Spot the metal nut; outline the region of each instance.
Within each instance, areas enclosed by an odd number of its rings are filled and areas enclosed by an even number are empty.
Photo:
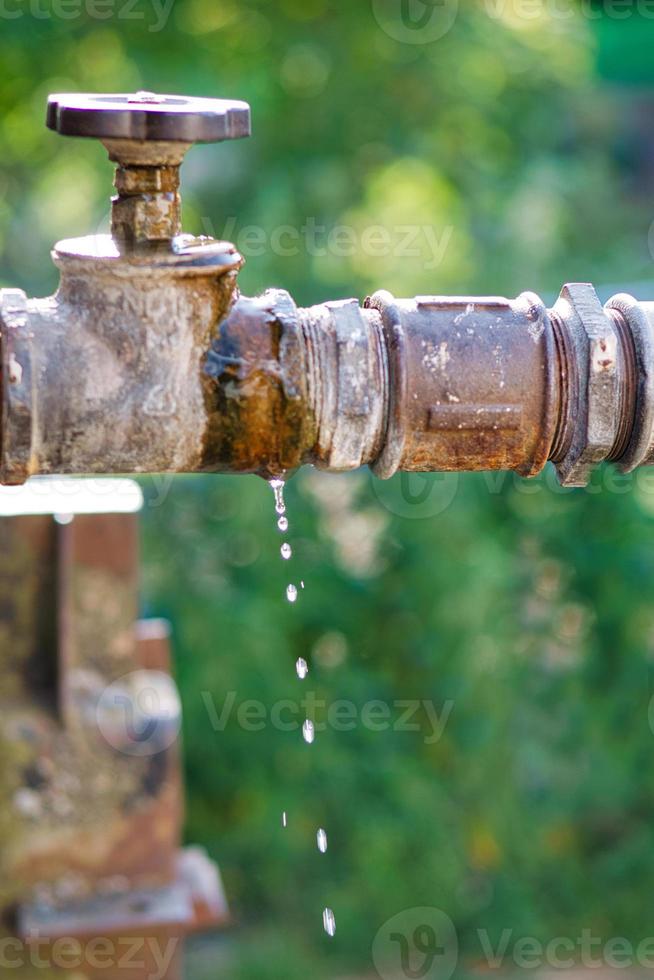
[[[562,421],[569,432],[563,455],[554,461],[560,481],[565,486],[583,486],[587,484],[592,467],[609,456],[618,435],[619,411],[618,338],[611,319],[605,312],[592,285],[583,283],[565,284],[553,309],[554,316],[565,331],[571,354],[563,372],[563,383],[568,385],[567,418]]]

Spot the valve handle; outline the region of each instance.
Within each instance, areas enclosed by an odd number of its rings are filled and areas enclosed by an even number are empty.
[[[46,126],[62,135],[101,139],[195,143],[209,143],[250,136],[250,106],[242,101],[163,95],[141,91],[133,94],[55,94],[48,97]]]
[[[118,194],[112,200],[112,233],[115,241],[128,248],[146,243],[173,241],[181,232],[181,202],[179,192],[179,170],[186,151],[195,143],[218,142],[250,136],[250,109],[247,102],[165,95],[140,90],[134,94],[54,94],[48,98],[46,126],[61,135],[99,139],[117,166],[115,184]]]

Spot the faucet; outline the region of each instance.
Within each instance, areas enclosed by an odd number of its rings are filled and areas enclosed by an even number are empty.
[[[562,485],[583,486],[597,463],[610,460],[626,472],[654,460],[654,304],[620,294],[602,306],[591,284],[567,283],[552,309],[530,291],[515,298],[426,296],[398,300],[383,290],[363,300],[345,299],[301,309],[283,289],[271,289],[255,299],[241,296],[236,278],[243,261],[233,244],[181,234],[180,166],[191,145],[249,136],[251,111],[245,102],[140,93],[131,95],[54,94],[48,101],[47,126],[60,135],[100,139],[116,167],[111,233],[58,242],[52,253],[61,281],[53,298],[29,299],[17,289],[0,290],[0,483],[20,483],[33,474],[227,472],[279,477],[306,463],[337,472],[368,464],[381,479],[406,471],[509,470],[531,477],[552,460]]]

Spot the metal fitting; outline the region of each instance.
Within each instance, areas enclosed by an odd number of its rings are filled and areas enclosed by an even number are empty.
[[[142,255],[121,255],[107,238],[61,241],[53,255],[62,276],[57,296],[44,300],[28,300],[18,291],[2,291],[0,305],[0,339],[2,363],[2,459],[0,463],[0,483],[17,483],[36,473],[97,473],[191,471],[201,468],[203,429],[197,421],[205,416],[205,380],[200,365],[202,353],[208,349],[215,327],[229,309],[242,259],[233,246],[220,242],[198,249],[179,240],[173,253],[151,251]]]
[[[620,347],[624,362],[623,377],[623,395],[619,410],[626,420],[632,419],[631,429],[625,424],[623,440],[617,457],[620,469],[627,473],[642,465],[651,465],[654,461],[654,304],[650,302],[639,302],[627,294],[618,294],[607,302],[605,309],[614,319],[621,342]]]
[[[554,372],[553,343],[543,303],[530,293],[512,301],[495,297],[466,298],[418,297],[412,300],[395,300],[387,293],[376,293],[366,304],[380,312],[390,367],[389,419],[383,450],[372,466],[379,477],[389,477],[397,470],[446,470],[513,469],[527,476],[539,471],[546,461],[557,397]]]
[[[46,121],[47,126],[61,135],[99,139],[106,148],[110,159],[117,164],[115,179],[117,194],[112,200],[112,234],[115,240],[129,246],[173,240],[181,231],[180,167],[187,151],[197,142],[216,142],[248,136],[250,132],[250,114],[248,104],[226,100],[192,99],[141,91],[130,95],[92,95],[58,94],[49,97]]]
[[[618,401],[621,388],[625,381],[625,358],[618,355],[618,326],[602,307],[591,284],[569,284],[564,287],[551,315],[559,341],[561,387],[564,396],[559,427],[559,444],[553,449],[552,456],[562,483],[566,485],[584,485],[588,480],[592,466],[612,456],[616,442],[620,445],[624,427],[630,427],[629,421],[620,415]]]
[[[30,300],[14,289],[0,296],[0,482],[19,482],[34,473],[222,471],[280,476],[307,462],[334,471],[369,465],[383,479],[400,470],[512,470],[531,477],[551,459],[564,485],[584,485],[596,464],[610,460],[626,471],[654,461],[654,305],[618,295],[602,308],[590,284],[568,284],[551,310],[531,292],[512,300],[496,297],[421,296],[402,300],[380,291],[361,304],[352,299],[301,309],[286,292],[274,289],[255,299],[239,297],[235,279],[243,260],[231,244],[180,235],[179,165],[192,142],[244,137],[249,131],[249,110],[245,104],[138,93],[134,96],[52,96],[47,124],[62,134],[100,138],[118,165],[112,235],[61,242],[52,254],[61,274],[61,288],[50,300]]]
[[[271,292],[260,300],[239,300],[217,335],[206,363],[213,381],[214,435],[207,463],[222,470],[279,474],[307,462],[329,469],[351,469],[367,463],[383,479],[398,471],[513,470],[524,476],[534,476],[551,459],[564,486],[585,485],[593,466],[605,460],[616,462],[623,471],[654,460],[654,397],[652,371],[654,304],[641,304],[627,297],[615,297],[603,310],[591,285],[568,284],[551,311],[532,292],[512,300],[493,297],[421,297],[397,300],[385,292],[377,293],[360,308],[354,300],[297,310],[287,293]],[[256,414],[251,410],[254,389],[260,398]],[[251,344],[254,336],[259,338],[256,357]]]
[[[213,428],[221,437],[211,445],[214,461],[233,471],[280,473],[309,461],[322,468],[342,470],[369,464],[381,478],[400,470],[514,469],[526,476],[538,472],[546,462],[556,426],[559,399],[554,338],[543,304],[530,294],[513,301],[493,298],[447,299],[438,297],[396,300],[388,293],[376,293],[361,309],[355,300],[297,310],[287,294],[269,293],[265,305],[268,324],[264,326],[258,301],[240,300],[220,329],[207,361],[207,371],[214,379],[215,416],[221,423]],[[255,380],[264,378],[276,392],[274,413],[251,412]],[[252,338],[263,334],[275,340],[262,346],[266,354],[252,357]],[[270,418],[286,449],[282,454],[271,430]]]

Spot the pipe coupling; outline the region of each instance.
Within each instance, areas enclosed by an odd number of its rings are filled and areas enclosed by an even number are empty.
[[[593,466],[607,459],[626,471],[654,459],[654,305],[618,295],[603,308],[591,284],[568,284],[551,310],[532,292],[511,300],[499,297],[423,297],[396,299],[386,291],[374,294],[361,308],[355,299],[298,310],[288,293],[273,290],[256,300],[240,299],[220,330],[205,364],[213,383],[213,441],[206,458],[217,468],[268,475],[284,473],[306,462],[335,471],[367,464],[383,479],[398,471],[513,470],[525,476],[535,475],[551,459],[564,486],[585,485]]]
[[[531,292],[517,298],[424,296],[402,300],[380,291],[360,305],[355,299],[299,309],[287,292],[273,289],[256,298],[239,297],[234,281],[241,258],[223,243],[183,246],[174,254],[121,255],[106,242],[106,254],[90,254],[88,241],[61,243],[54,257],[63,272],[59,293],[50,300],[28,300],[17,290],[3,290],[0,303],[1,435],[0,481],[17,483],[34,473],[226,471],[278,477],[308,462],[333,471],[368,465],[383,479],[397,471],[510,470],[533,476],[551,459],[564,486],[585,485],[595,464],[610,460],[626,471],[654,461],[654,304],[619,295],[602,307],[591,285],[568,284],[551,310]]]

